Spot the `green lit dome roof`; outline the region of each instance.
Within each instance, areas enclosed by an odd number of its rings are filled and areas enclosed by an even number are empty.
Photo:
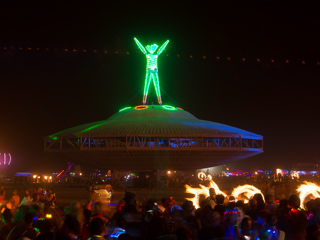
[[[103,136],[107,135],[118,136],[124,136],[128,134],[168,135],[176,136],[189,135],[205,135],[234,136],[250,136],[250,138],[262,139],[262,136],[240,129],[226,125],[208,121],[201,120],[183,109],[165,105],[141,105],[143,106],[128,107],[121,110],[106,120],[85,124],[70,128],[49,136],[51,138],[56,139],[68,137],[91,136]]]

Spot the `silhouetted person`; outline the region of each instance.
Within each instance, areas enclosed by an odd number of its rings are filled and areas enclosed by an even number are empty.
[[[216,193],[214,188],[210,188],[209,191],[209,196],[205,199],[207,200],[207,204],[211,206],[212,210],[216,205]]]
[[[9,235],[8,234],[7,240],[14,240],[25,237],[30,239],[33,240],[41,233],[39,232],[33,228],[33,220],[34,214],[29,212],[25,215],[23,224],[20,224],[13,228]]]
[[[220,195],[216,195],[216,206],[214,207],[214,211],[216,211],[221,215],[219,216],[223,216],[225,211],[226,211],[226,207],[227,208],[224,204],[225,197],[223,195],[219,194]]]
[[[57,232],[55,240],[75,240],[77,239],[81,229],[80,223],[74,216],[68,215],[70,216],[67,216],[60,230]]]
[[[87,240],[105,240],[104,236],[105,234],[105,222],[100,218],[96,218],[92,220],[89,225],[89,229],[91,234],[91,237]]]
[[[304,239],[309,240],[320,240],[320,226],[316,224],[311,224],[313,225],[309,225],[306,230],[306,238]]]
[[[304,240],[305,238],[305,232],[307,225],[307,218],[305,213],[299,208],[300,204],[300,198],[296,195],[291,195],[289,199],[289,206],[291,209],[290,211],[279,217],[278,223],[277,224],[277,228],[285,232],[285,239],[292,240]]]
[[[0,240],[5,240],[10,232],[15,226],[16,225],[12,223],[13,217],[13,216],[10,209],[5,209],[3,213],[2,214],[2,223],[0,229]]]

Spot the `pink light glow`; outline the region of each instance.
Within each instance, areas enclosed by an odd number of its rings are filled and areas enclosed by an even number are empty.
[[[10,153],[0,153],[0,165],[10,165],[11,163],[12,158]]]

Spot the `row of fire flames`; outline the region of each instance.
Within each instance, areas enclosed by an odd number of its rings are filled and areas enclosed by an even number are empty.
[[[217,184],[213,181],[209,179],[209,187],[199,184],[200,188],[193,188],[189,185],[185,185],[186,193],[194,194],[194,198],[188,198],[186,199],[192,201],[195,207],[199,209],[199,196],[204,194],[207,198],[209,195],[209,189],[214,187],[216,194],[221,194],[225,197],[229,197],[225,193],[220,190]],[[301,208],[304,208],[306,202],[311,198],[320,198],[320,187],[313,183],[306,181],[298,187],[297,192],[301,200]],[[261,194],[263,199],[265,200],[263,193],[259,189],[252,185],[241,185],[233,190],[230,196],[234,196],[238,200],[242,200],[246,203],[256,194]]]

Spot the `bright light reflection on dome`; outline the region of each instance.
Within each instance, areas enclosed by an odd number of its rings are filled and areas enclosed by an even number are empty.
[[[164,106],[161,106],[167,110],[176,110],[176,108],[168,105],[162,105]]]
[[[95,128],[100,126],[104,124],[103,120],[102,122],[99,123],[93,126],[89,127],[85,129],[78,133],[81,133],[79,134],[84,133]]]
[[[119,112],[121,112],[125,110],[132,108],[130,107],[126,107],[119,110]]]

